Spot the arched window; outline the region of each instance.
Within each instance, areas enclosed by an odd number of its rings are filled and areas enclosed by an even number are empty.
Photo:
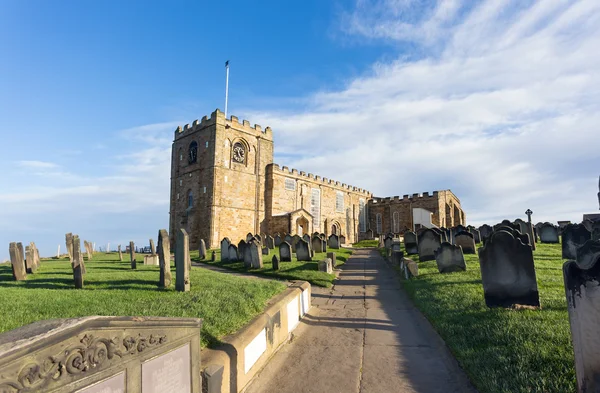
[[[192,191],[189,191],[188,194],[188,209],[191,209],[193,206],[193,196]]]
[[[379,213],[377,213],[376,216],[376,223],[377,233],[380,234],[382,233],[382,215]]]
[[[197,162],[198,146],[197,141],[192,141],[189,147],[188,156],[188,164],[192,164]]]
[[[398,233],[400,232],[399,225],[399,214],[398,212],[394,212],[393,215],[393,231],[394,233]]]

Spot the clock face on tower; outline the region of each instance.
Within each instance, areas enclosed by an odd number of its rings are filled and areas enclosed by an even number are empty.
[[[188,163],[191,164],[196,162],[197,160],[197,153],[198,149],[197,144],[195,141],[190,144],[188,156]]]
[[[233,160],[238,163],[244,163],[245,161],[245,149],[243,144],[238,142],[234,144],[233,149]]]

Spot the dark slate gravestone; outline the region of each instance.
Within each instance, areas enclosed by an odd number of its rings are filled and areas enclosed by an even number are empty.
[[[565,259],[575,260],[577,256],[577,248],[582,246],[586,241],[591,240],[591,234],[584,225],[577,224],[569,224],[562,230],[562,258]]]
[[[263,240],[263,236],[259,235],[261,234],[256,234],[255,233],[254,238],[258,240],[261,244],[262,246]]]
[[[266,247],[271,250],[275,248],[275,244],[274,239],[272,236],[268,235],[265,237]]]
[[[401,249],[401,245],[400,240],[396,238],[397,239],[394,239],[391,245],[391,251],[400,251]]]
[[[263,262],[262,257],[261,246],[260,241],[256,240],[257,239],[252,239],[248,244],[244,253],[249,256],[250,266],[255,269],[263,268]],[[246,264],[247,256],[244,259]]]
[[[339,245],[342,246],[342,245],[346,244],[346,239],[344,235],[339,235]]]
[[[276,255],[273,255],[272,262],[272,269],[275,270],[280,270],[279,261],[279,260]]]
[[[337,235],[333,234],[329,236],[328,241],[328,247],[334,249],[339,249],[339,238]]]
[[[124,317],[93,316],[89,317],[40,321],[0,334],[0,392],[107,393],[125,392],[132,393],[201,393],[200,335],[202,320],[194,318]]]
[[[322,243],[321,248],[322,251],[320,252],[327,252],[327,241],[322,239],[321,238]]]
[[[191,265],[189,262],[190,259],[189,254],[189,237],[185,229],[182,228],[177,231],[176,238],[175,260],[176,270],[176,290],[182,292],[186,292],[190,291],[190,271]]]
[[[246,240],[246,242],[250,242],[250,240],[254,237],[252,233],[249,232],[246,236],[245,242]],[[238,245],[238,250],[239,248],[239,243]]]
[[[165,229],[160,229],[158,235],[158,252],[160,273],[159,280],[159,287],[167,288],[170,287],[172,280],[172,276],[170,268],[170,255],[171,257],[170,248],[170,242],[167,230]]]
[[[268,255],[269,253],[269,248],[267,247],[262,247],[262,255]]]
[[[199,244],[199,258],[201,259],[205,259],[207,250],[206,249],[206,245],[204,239],[200,239]]]
[[[391,255],[391,259],[392,263],[398,266],[400,266],[401,265],[404,258],[404,254],[402,251],[398,250],[393,250]]]
[[[529,245],[529,235],[527,234],[523,234],[519,231],[518,230],[511,227],[505,226],[499,226],[494,232],[501,230],[511,233],[515,238],[521,240],[522,243],[525,244]],[[489,237],[484,239],[483,244],[484,246],[489,238]]]
[[[513,224],[518,225],[518,230],[522,233],[529,233],[527,225],[527,223],[523,220],[519,218],[513,222]]]
[[[521,242],[523,241],[508,231],[500,230],[494,232],[489,238],[485,245],[479,249],[480,266],[485,300],[487,307],[510,307],[514,305],[520,305],[540,307],[533,257],[533,252],[530,246]]]
[[[558,228],[548,222],[544,222],[538,231],[540,238],[540,242],[545,243],[559,243],[558,236]]]
[[[291,244],[292,248],[292,252],[296,253],[296,249],[297,243],[302,239],[299,235],[295,234],[297,235],[292,236],[292,242]]]
[[[299,239],[296,245],[296,256],[298,261],[312,261],[311,256],[309,243],[307,242],[303,239]]]
[[[369,241],[370,240],[374,239],[374,234],[372,229],[368,229],[366,232],[366,237]]]
[[[282,240],[280,235],[278,233],[274,238],[274,246],[277,247],[281,244]]]
[[[469,233],[471,233],[476,244],[480,243],[481,241],[481,236],[479,230],[475,228],[469,228]]]
[[[480,237],[483,242],[483,240],[484,238],[488,237],[492,234],[493,230],[494,229],[490,226],[491,225],[485,224],[480,227],[479,226]]]
[[[308,243],[310,243],[311,239],[309,235],[308,234],[304,234],[302,237],[302,239]]]
[[[384,245],[386,250],[392,249],[391,248],[391,246],[393,242],[393,237],[386,236],[384,240]]]
[[[590,232],[592,232],[593,226],[593,221],[589,219],[586,219],[582,221],[581,224],[582,225]]]
[[[291,257],[292,253],[291,246],[287,241],[284,241],[280,244],[279,249],[279,253],[280,257],[279,258],[280,262],[291,262]]]
[[[245,254],[245,250],[247,246],[247,243],[243,239],[238,243],[237,248],[239,259],[240,260],[242,260],[243,259]],[[252,238],[251,239],[252,241]]]
[[[596,221],[592,226],[591,237],[592,235],[592,240],[600,240],[600,221]]]
[[[453,245],[448,242],[443,242],[440,247],[435,253],[435,259],[440,273],[449,273],[453,272],[466,271],[466,266],[463,253],[461,246]]]
[[[476,254],[476,247],[474,239],[474,235],[468,232],[463,232],[456,233],[455,238],[455,245],[462,247],[462,253],[467,254]]]
[[[430,229],[425,229],[418,237],[418,249],[419,259],[421,262],[435,259],[434,252],[440,247],[441,243],[441,236],[437,233]]]
[[[12,268],[13,278],[17,281],[25,280],[27,276],[25,265],[22,259],[19,255],[19,251],[17,243],[13,242],[9,244],[9,252]]]
[[[221,255],[221,262],[225,262],[229,261],[229,248],[231,244],[230,238],[224,237],[220,243]]]
[[[583,269],[587,269],[591,267],[594,261],[600,254],[600,241],[588,240],[582,246],[577,249],[577,256],[576,260],[579,267]]]
[[[83,268],[83,254],[81,251],[81,243],[78,235],[74,235],[72,239],[73,241],[73,266],[74,284],[76,289],[82,289],[84,284],[84,279],[83,281],[84,274],[82,270]]]
[[[408,231],[404,233],[404,241],[405,249],[408,255],[414,254],[418,254],[418,249],[417,236],[413,231]]]
[[[563,273],[569,319],[575,359],[575,369],[577,378],[578,392],[600,392],[600,363],[597,356],[600,352],[600,292],[598,288],[600,280],[600,254],[596,254],[594,258],[588,266],[580,266],[578,262],[568,261],[563,266]]]
[[[240,256],[238,252],[238,248],[234,244],[230,244],[228,248],[227,256],[228,254],[227,260],[230,262],[237,262],[240,260]]]
[[[288,234],[286,234],[283,239],[282,241],[285,241],[291,245],[289,246],[292,246],[293,240],[292,236]]]
[[[216,260],[216,251],[213,250],[211,254],[211,262],[215,262]]]
[[[322,241],[319,237],[313,237],[311,240],[311,244],[312,248],[316,253],[320,253],[323,252],[322,247],[323,242]]]
[[[440,230],[442,229],[436,228],[430,228],[434,231],[440,235],[440,238],[442,242],[447,241],[446,235],[445,231]]]

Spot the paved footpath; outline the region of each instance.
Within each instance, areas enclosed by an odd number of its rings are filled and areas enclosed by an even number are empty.
[[[280,349],[247,389],[246,393],[324,392],[357,393],[415,392],[422,393],[476,393],[441,339],[420,312],[416,310],[399,285],[398,277],[375,250],[361,249],[356,251],[343,266],[339,278],[332,289],[313,287],[312,300],[313,307],[293,333],[293,338]]]

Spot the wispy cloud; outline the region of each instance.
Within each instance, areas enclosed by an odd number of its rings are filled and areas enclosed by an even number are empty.
[[[41,161],[30,161],[24,160],[26,161],[18,161],[17,163],[19,167],[31,169],[53,169],[58,167],[58,165],[54,163]]]

